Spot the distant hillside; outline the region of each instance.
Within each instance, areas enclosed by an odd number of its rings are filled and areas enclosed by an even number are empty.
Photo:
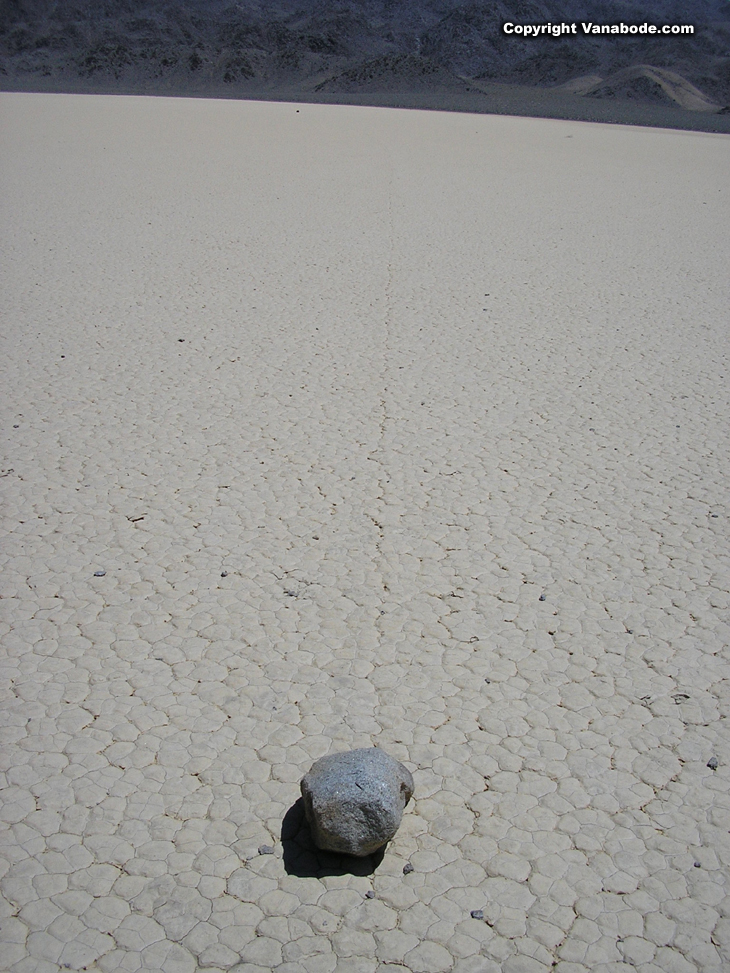
[[[691,111],[718,112],[723,106],[712,101],[680,75],[674,72],[653,67],[649,65],[637,65],[617,71],[604,80],[593,75],[569,83],[564,87],[577,93],[594,98],[628,99],[669,104],[673,103]]]
[[[410,54],[386,54],[377,58],[365,61],[340,73],[336,73],[314,87],[314,91],[337,92],[359,92],[389,90],[405,90],[410,91],[437,86],[442,88],[466,89],[467,83],[437,62],[426,57]]]
[[[656,0],[642,4],[626,0],[495,0],[491,3],[450,0],[124,0],[1,0],[0,5],[0,87],[9,90],[79,90],[211,94],[245,97],[282,91],[327,95],[406,91],[474,92],[496,83],[555,90],[563,97],[670,104],[705,113],[730,105],[730,0]],[[583,36],[579,23],[694,24],[694,35],[653,35]],[[533,38],[505,34],[501,28],[507,20],[517,24],[577,22],[577,35]]]

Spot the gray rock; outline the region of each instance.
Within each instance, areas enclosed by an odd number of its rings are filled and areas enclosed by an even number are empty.
[[[393,838],[400,824],[404,808],[413,794],[414,782],[411,774],[404,766],[376,746],[327,756],[316,761],[300,783],[306,816],[315,843],[319,849],[363,857],[375,852]]]

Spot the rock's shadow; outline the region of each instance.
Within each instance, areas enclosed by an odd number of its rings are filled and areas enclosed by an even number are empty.
[[[309,826],[306,820],[303,801],[300,797],[287,812],[282,823],[281,836],[284,866],[287,874],[303,877],[318,877],[349,874],[356,875],[368,875],[373,873],[384,859],[385,848],[364,858],[322,851],[314,845]]]

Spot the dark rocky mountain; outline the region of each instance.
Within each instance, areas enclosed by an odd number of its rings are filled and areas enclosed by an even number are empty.
[[[713,114],[730,104],[730,0],[655,0],[643,3],[629,0],[496,0],[487,3],[455,0],[69,0],[0,0],[0,87],[6,90],[108,91],[248,97],[296,97],[304,100],[365,99],[372,103],[393,103],[393,97],[410,92],[422,106],[443,107],[490,111],[486,101],[531,89],[544,114],[551,98],[570,115],[580,101],[590,117],[599,104],[666,105],[677,111]],[[605,24],[693,24],[694,35],[583,35],[581,22]],[[528,37],[504,34],[503,24],[510,21],[516,24],[577,23],[576,35]],[[685,84],[700,97],[673,97]],[[676,83],[644,67],[681,76]],[[638,74],[620,74],[642,66]]]

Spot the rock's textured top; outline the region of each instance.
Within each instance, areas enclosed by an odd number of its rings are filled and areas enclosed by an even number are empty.
[[[413,777],[406,767],[378,747],[353,750],[324,757],[316,761],[301,783],[306,814],[316,845],[321,849],[364,857],[378,850],[394,836],[400,824],[404,808],[412,796],[414,787]]]

